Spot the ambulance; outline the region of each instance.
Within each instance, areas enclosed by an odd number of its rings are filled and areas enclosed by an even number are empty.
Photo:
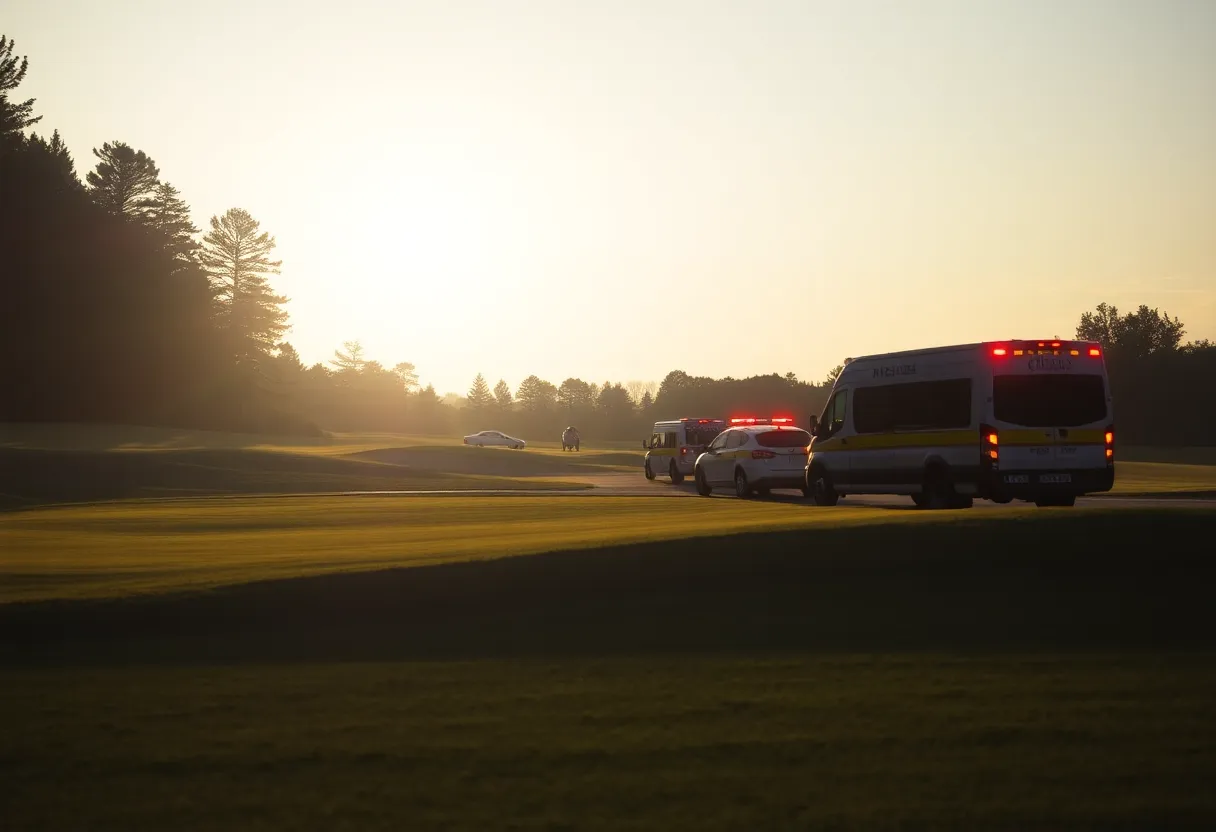
[[[647,479],[652,480],[659,476],[668,476],[673,484],[681,484],[685,477],[693,474],[697,458],[715,438],[728,427],[726,420],[713,418],[683,418],[677,420],[659,421],[654,423],[652,434],[649,440],[643,440],[642,445],[646,452],[644,462],[644,472]]]
[[[1091,342],[1050,339],[989,342],[868,356],[847,360],[821,416],[810,419],[812,438],[805,471],[807,491],[817,505],[835,505],[842,496],[853,494],[909,495],[919,508],[970,508],[976,498],[1002,503],[1020,499],[1041,506],[1073,506],[1077,496],[1112,490],[1115,455],[1113,409],[1102,347]]]

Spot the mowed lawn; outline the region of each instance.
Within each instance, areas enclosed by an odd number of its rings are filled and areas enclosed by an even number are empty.
[[[1211,714],[1216,664],[1209,656],[1104,655],[955,657],[936,655],[337,664],[35,671],[0,674],[0,703],[7,725],[0,737],[0,815],[9,829],[374,829],[765,830],[818,828],[1109,829],[1209,828],[1216,820],[1216,723]]]
[[[1112,493],[1133,494],[1156,494],[1165,495],[1179,493],[1201,494],[1216,497],[1216,465],[1139,462],[1117,462],[1116,467],[1116,483]]]
[[[0,515],[0,602],[57,598],[101,597],[213,587],[225,584],[335,572],[421,565],[568,549],[765,530],[801,529],[862,523],[941,522],[960,513],[929,514],[843,506],[827,510],[798,504],[672,498],[462,497],[384,497],[380,496],[208,499],[53,507]]]
[[[162,506],[78,507],[8,515],[22,520],[76,516],[63,527],[84,542],[65,568],[38,577],[54,595],[94,594],[131,570],[152,590],[182,588],[191,566],[174,541],[195,542],[199,570],[215,565],[240,582],[195,593],[150,593],[116,599],[0,604],[1,817],[13,829],[680,829],[929,828],[980,829],[1212,827],[1216,822],[1216,716],[1216,609],[1209,603],[1216,567],[1203,545],[1216,529],[1216,512],[1185,510],[839,511],[735,500],[555,498],[537,536],[615,511],[595,535],[609,543],[629,521],[669,512],[737,533],[704,538],[681,535],[623,546],[506,557],[485,554],[491,532],[533,499],[349,500],[327,518],[322,500],[279,500],[282,516],[253,500],[214,501],[160,526]],[[448,553],[462,562],[251,583],[258,575],[298,575],[309,535],[329,535],[329,557],[340,562],[346,541],[383,541],[385,558],[401,557],[388,541],[440,522],[442,503],[465,510],[431,548],[467,533],[487,535],[474,554]],[[316,550],[313,573],[336,568]],[[109,541],[96,564],[87,541]]]

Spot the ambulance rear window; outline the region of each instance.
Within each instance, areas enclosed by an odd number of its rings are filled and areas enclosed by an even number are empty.
[[[1006,423],[1028,427],[1076,427],[1095,423],[1107,418],[1106,394],[1103,376],[1091,374],[1045,374],[1041,375],[996,375],[993,381],[995,419]]]
[[[806,431],[799,429],[788,429],[782,428],[758,433],[756,437],[758,445],[768,448],[781,448],[804,447],[810,444],[811,437]]]

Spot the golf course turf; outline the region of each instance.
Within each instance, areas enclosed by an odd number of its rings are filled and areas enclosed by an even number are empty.
[[[1216,826],[1216,718],[1216,607],[1211,601],[1216,510],[1117,508],[930,512],[726,499],[414,498],[236,497],[53,506],[0,513],[0,825],[6,829],[697,829],[1201,829]],[[388,445],[350,443],[335,453],[312,449],[290,455],[393,468],[358,456]],[[611,466],[611,453],[584,464]]]

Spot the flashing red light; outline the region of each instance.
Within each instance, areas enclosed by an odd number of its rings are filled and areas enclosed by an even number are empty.
[[[991,350],[993,356],[998,357],[1003,357],[1008,354],[1008,350],[1003,347],[996,347]]]
[[[741,417],[739,418],[733,418],[730,420],[731,424],[754,424],[757,420],[753,417],[747,417],[745,418]]]
[[[789,424],[793,422],[792,418],[784,417],[778,418],[773,418],[769,421],[774,424]]]
[[[1088,357],[1101,357],[1101,349],[1094,347],[1088,348]]]

